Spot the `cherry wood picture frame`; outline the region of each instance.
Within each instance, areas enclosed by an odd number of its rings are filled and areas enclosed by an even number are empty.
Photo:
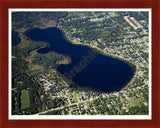
[[[8,0],[0,0],[0,128],[55,128],[88,128],[92,127],[98,128],[103,127],[101,128],[116,127],[123,128],[130,127],[155,128],[159,128],[160,126],[160,81],[160,52],[159,53],[160,43],[159,38],[160,34],[159,30],[160,30],[160,0],[132,0],[134,1],[128,0],[57,0],[51,0],[53,1],[45,0],[16,0],[12,1]],[[8,21],[9,15],[9,8],[93,8],[91,9],[97,8],[108,9],[113,8],[111,9],[128,8],[147,8],[152,9],[152,68],[152,108],[152,119],[150,120],[111,120],[72,120],[14,120],[9,120],[8,114],[9,110],[9,102],[8,97],[9,99],[8,90],[9,86],[8,79],[8,73],[9,59],[8,61],[9,51],[8,47],[9,37],[8,38],[9,25]]]

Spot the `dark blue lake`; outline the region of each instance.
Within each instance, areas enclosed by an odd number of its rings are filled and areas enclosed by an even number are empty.
[[[18,45],[21,41],[20,37],[18,36],[18,32],[12,30],[12,46],[14,46]]]
[[[57,70],[68,82],[71,81],[75,84],[80,86],[81,87],[87,87],[101,91],[108,92],[118,91],[124,87],[132,78],[135,73],[136,68],[134,65],[130,64],[127,62],[113,57],[104,55],[102,54],[98,51],[89,47],[80,45],[73,44],[66,39],[65,35],[60,29],[53,27],[54,28],[40,29],[36,28],[31,30],[26,31],[25,34],[26,35],[31,39],[35,41],[41,41],[49,43],[49,46],[45,48],[37,50],[39,51],[37,52],[44,54],[53,51],[64,55],[68,55],[71,59],[71,63],[66,65],[61,65],[57,67]]]

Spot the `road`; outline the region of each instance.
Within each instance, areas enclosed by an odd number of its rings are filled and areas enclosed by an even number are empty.
[[[54,108],[41,112],[40,112],[34,115],[44,114],[51,111],[56,110],[62,109],[66,107],[69,107],[73,105],[78,105],[80,103],[84,103],[90,101],[92,101],[99,98],[101,95],[98,96],[98,97],[90,99],[83,101],[78,101],[78,102],[67,105],[60,107]]]

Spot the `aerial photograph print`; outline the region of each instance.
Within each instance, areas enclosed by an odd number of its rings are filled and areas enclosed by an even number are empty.
[[[9,9],[9,42],[9,91],[9,115],[10,119],[29,119],[33,118],[38,119],[121,119],[122,117],[128,119],[151,119],[151,9],[65,9]]]

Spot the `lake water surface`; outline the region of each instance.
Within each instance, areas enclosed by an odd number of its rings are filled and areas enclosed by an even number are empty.
[[[69,56],[71,59],[71,63],[66,65],[61,65],[57,67],[57,71],[61,73],[61,75],[65,76],[66,79],[73,82],[81,87],[87,87],[101,91],[108,92],[118,91],[124,87],[132,78],[135,74],[136,66],[135,66],[124,61],[113,57],[104,55],[97,51],[91,48],[86,46],[73,44],[70,42],[65,38],[65,34],[59,29],[55,27],[52,28],[42,29],[37,28],[26,31],[25,34],[26,35],[31,39],[35,41],[41,41],[49,43],[49,46],[38,50],[39,53],[45,54],[51,51],[54,51],[59,53],[65,55]]]
[[[20,37],[18,36],[18,32],[12,30],[12,46],[14,46],[18,45],[21,41]]]

